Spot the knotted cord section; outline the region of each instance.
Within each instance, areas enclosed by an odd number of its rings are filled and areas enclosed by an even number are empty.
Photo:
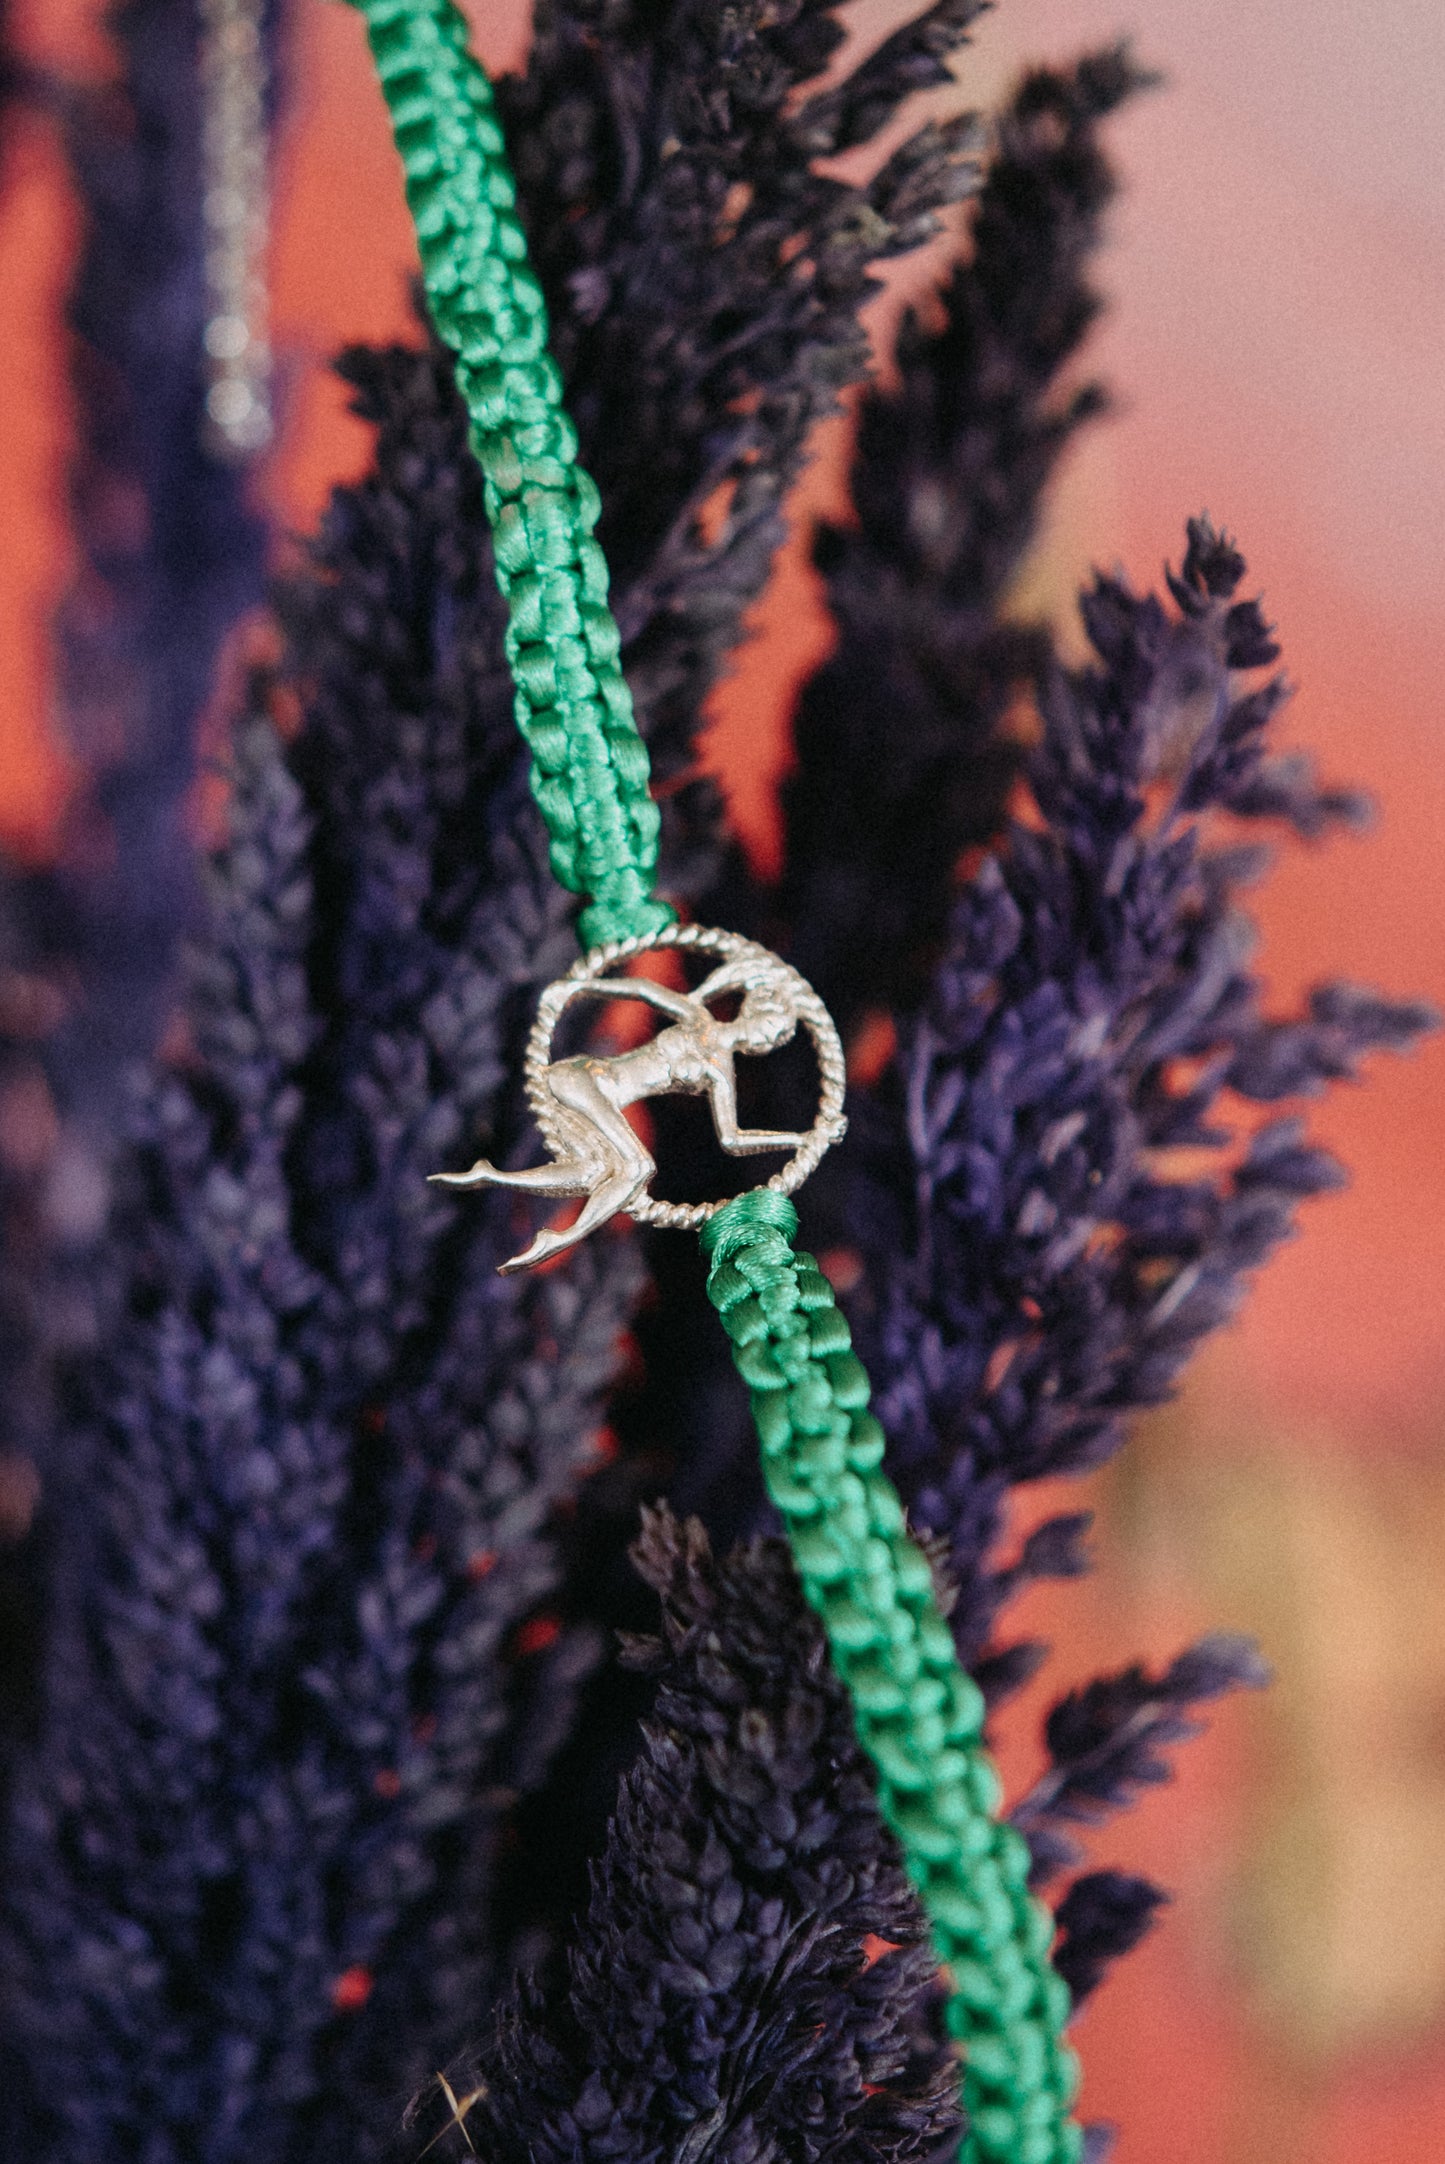
[[[884,1432],[868,1408],[871,1389],[829,1285],[811,1257],[793,1251],[797,1214],[788,1198],[759,1189],[725,1206],[701,1231],[710,1266],[708,1291],[733,1345],[735,1362],[750,1391],[768,1493],[784,1520],[805,1595],[822,1620],[833,1660],[852,1698],[858,1738],[877,1770],[880,1805],[924,1904],[951,1989],[949,2024],[963,2047],[966,2164],[1079,2164],[1084,2137],[1068,2114],[1078,2083],[1077,2060],[1060,2038],[1071,2000],[1047,1960],[1055,1926],[1049,1911],[1028,1892],[1029,1851],[1021,1835],[996,1819],[1001,1787],[983,1742],[983,1695],[957,1659],[951,1632],[936,1600],[930,1562],[906,1531],[900,1497],[882,1470]]]
[[[532,755],[532,789],[549,832],[552,869],[565,888],[589,898],[578,925],[583,948],[657,931],[674,920],[674,912],[653,894],[659,817],[648,791],[649,765],[619,661],[620,636],[608,602],[608,565],[593,536],[600,505],[595,485],[577,462],[577,441],[551,354],[545,299],[531,266],[490,84],[468,49],[466,23],[451,0],[353,0],[363,15],[403,166],[428,299],[438,334],[456,352],[458,380],[470,414],[472,447],[482,467],[498,580],[509,610],[507,654],[516,689],[516,717]]]

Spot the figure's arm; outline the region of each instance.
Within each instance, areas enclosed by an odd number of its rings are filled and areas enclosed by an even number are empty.
[[[695,999],[675,992],[648,979],[639,977],[620,980],[601,978],[580,983],[572,996],[633,999],[649,1004],[678,1021],[695,1024],[698,1018],[698,1005]]]
[[[746,1155],[774,1149],[794,1150],[802,1145],[806,1137],[798,1133],[757,1129],[742,1130],[738,1127],[735,1074],[731,1063],[717,1065],[711,1070],[708,1089],[717,1137],[724,1151],[732,1155]]]

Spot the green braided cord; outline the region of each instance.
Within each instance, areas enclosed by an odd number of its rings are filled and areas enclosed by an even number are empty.
[[[516,718],[532,753],[532,788],[549,833],[552,868],[566,889],[590,897],[578,924],[584,948],[660,930],[675,913],[653,894],[659,814],[648,792],[649,765],[619,661],[620,634],[608,604],[608,565],[592,534],[600,506],[595,485],[577,463],[577,436],[562,404],[562,383],[549,351],[544,297],[530,264],[490,84],[468,49],[466,22],[450,0],[353,0],[363,14],[402,161],[430,309],[439,335],[456,352],[458,380],[471,418],[471,443],[482,468],[498,578],[510,615],[506,652],[516,687]]]
[[[1068,2112],[1078,2084],[1077,2060],[1061,2039],[1070,1996],[1048,1963],[1053,1919],[1028,1891],[1029,1850],[1015,1830],[996,1821],[1000,1787],[983,1742],[983,1697],[958,1661],[924,1553],[907,1535],[898,1495],[881,1470],[883,1432],[868,1408],[869,1386],[825,1277],[790,1245],[798,1220],[789,1200],[764,1188],[726,1205],[702,1231],[711,1266],[708,1284],[752,1397],[769,1494],[784,1518],[806,1597],[822,1619],[834,1662],[852,1697],[858,1736],[878,1772],[880,1804],[922,1899],[951,1985],[950,2027],[964,2048],[965,2164],[1079,2164],[1083,2134]],[[577,443],[549,352],[545,301],[530,266],[489,83],[468,51],[466,25],[451,0],[353,0],[364,15],[403,166],[434,323],[456,355],[510,620],[507,641],[519,724],[533,755],[532,786],[550,835],[553,871],[569,890],[591,897],[578,925],[585,947],[657,932],[674,913],[652,894],[659,817],[648,793],[648,763],[619,664],[619,633],[607,603],[608,569],[594,538],[598,492],[576,461]]]
[[[958,1661],[949,1627],[936,1602],[929,1559],[906,1532],[899,1496],[881,1469],[884,1433],[868,1409],[869,1383],[828,1283],[810,1257],[793,1252],[797,1215],[788,1198],[760,1189],[727,1204],[702,1231],[711,1266],[707,1285],[752,1398],[768,1492],[784,1519],[806,1597],[823,1622],[835,1666],[852,1696],[858,1738],[877,1770],[881,1811],[899,1841],[951,1982],[950,2027],[963,2046],[967,2164],[1078,2164],[1084,2137],[1068,2112],[1079,2081],[1076,2058],[1060,2038],[1071,1998],[1047,1960],[1054,1930],[1051,1914],[1028,1893],[1029,1851],[1019,1832],[997,1821],[1000,1785],[983,1743],[983,1695]]]

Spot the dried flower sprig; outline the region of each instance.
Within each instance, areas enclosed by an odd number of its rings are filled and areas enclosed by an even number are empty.
[[[1185,1650],[1156,1678],[1137,1663],[1064,1696],[1048,1713],[1043,1732],[1051,1766],[1015,1805],[1010,1819],[1028,1837],[1034,1858],[1033,1884],[1042,1886],[1081,1855],[1068,1829],[1095,1825],[1129,1806],[1143,1790],[1170,1779],[1169,1748],[1202,1732],[1196,1709],[1238,1688],[1263,1688],[1270,1674],[1252,1640],[1220,1632]],[[1086,1920],[1099,1914],[1100,1902],[1091,1895],[1087,1911],[1080,1896],[1064,1925],[1080,1944]],[[1111,1919],[1119,1913],[1118,1889],[1096,1888],[1095,1894],[1108,1894],[1107,1911]]]
[[[849,482],[854,525],[824,524],[814,545],[838,639],[836,649],[803,689],[795,724],[796,765],[784,785],[785,863],[777,904],[790,931],[790,955],[825,997],[846,1035],[868,1008],[916,1004],[942,943],[960,853],[995,835],[1021,750],[1006,728],[1010,705],[1026,691],[1049,651],[1045,631],[1004,615],[1003,600],[1035,535],[1043,493],[1064,449],[1108,403],[1097,382],[1062,391],[1059,381],[1101,308],[1091,269],[1116,181],[1101,139],[1104,122],[1151,79],[1122,47],[1088,55],[1070,70],[1028,73],[997,122],[980,192],[968,211],[967,250],[924,315],[905,315],[895,346],[896,383],[871,386],[861,401]]]
[[[872,267],[933,237],[941,211],[975,186],[977,126],[971,116],[926,126],[907,138],[867,183],[851,184],[817,169],[822,155],[870,141],[915,91],[943,83],[981,0],[940,0],[822,96],[806,90],[845,38],[834,0],[745,0],[721,13],[703,0],[681,0],[661,11],[627,0],[601,14],[589,0],[542,0],[526,75],[496,86],[534,263],[549,300],[553,347],[604,508],[597,532],[609,561],[627,671],[659,791],[711,846],[690,874],[675,834],[668,885],[694,888],[715,867],[717,797],[695,781],[698,719],[785,534],[784,501],[805,460],[812,428],[870,365],[859,312],[876,287]]]
[[[0,102],[6,127],[21,108],[51,121],[67,159],[81,229],[62,345],[74,420],[67,489],[76,568],[53,625],[59,670],[55,706],[74,776],[53,862],[0,859],[0,1346],[0,1480],[29,1495],[56,1423],[56,1365],[96,1335],[99,1283],[94,1265],[128,1064],[150,1053],[173,997],[179,940],[200,906],[186,800],[197,771],[197,733],[225,636],[262,595],[266,530],[238,475],[211,458],[203,441],[205,236],[201,213],[197,15],[192,0],[134,0],[109,11],[116,73],[104,86],[66,83],[16,50],[8,9],[0,21]],[[0,1526],[0,1605],[7,1617],[0,1689],[0,1788],[15,1707],[33,1705],[43,1604],[44,1538],[23,1540],[28,1508]],[[269,63],[276,63],[274,5],[266,22]]]
[[[662,1600],[662,1639],[632,1640],[627,1658],[659,1677],[641,1756],[624,1781],[608,1847],[554,1987],[533,1984],[507,2007],[477,2070],[485,2091],[470,2124],[484,2154],[502,2159],[656,2158],[700,2155],[923,2159],[958,2132],[952,2056],[927,2021],[933,1970],[921,1912],[875,1806],[873,1776],[854,1737],[846,1694],[828,1662],[821,1626],[801,1602],[785,1543],[762,1539],[716,1563],[700,1525],[659,1511],[646,1515],[636,1562]]]
[[[1369,1049],[1404,1047],[1435,1020],[1429,1008],[1330,986],[1296,1019],[1266,1017],[1239,894],[1262,860],[1238,835],[1263,818],[1309,834],[1360,814],[1359,798],[1319,787],[1303,763],[1274,754],[1269,733],[1286,696],[1279,676],[1257,677],[1277,653],[1256,603],[1238,599],[1244,561],[1205,521],[1193,522],[1171,610],[1101,577],[1082,603],[1098,664],[1048,673],[1040,697],[1041,735],[1023,767],[1036,817],[1014,825],[958,896],[942,963],[924,1008],[900,1021],[898,1061],[886,1086],[857,1121],[851,1225],[871,1276],[855,1306],[899,1480],[922,1526],[948,1541],[963,1644],[982,1657],[998,1600],[1027,1574],[1075,1567],[1072,1528],[1061,1526],[1001,1579],[980,1561],[994,1546],[1011,1484],[1099,1463],[1118,1443],[1128,1411],[1163,1401],[1199,1340],[1234,1312],[1251,1272],[1292,1229],[1300,1200],[1339,1184],[1341,1171],[1289,1115],[1261,1122],[1231,1108],[1354,1073]]]
[[[384,2150],[402,2097],[461,2019],[486,1970],[486,1870],[520,1742],[509,1721],[519,1670],[541,1659],[567,1675],[570,1649],[524,1631],[554,1577],[546,1520],[580,1474],[639,1278],[631,1249],[615,1243],[572,1277],[517,1293],[493,1276],[506,1228],[494,1219],[465,1240],[424,1176],[472,1120],[506,1133],[514,993],[568,947],[565,919],[498,761],[485,721],[491,680],[439,672],[417,625],[449,590],[456,632],[493,603],[457,523],[455,419],[430,356],[402,354],[369,379],[384,425],[379,477],[352,493],[325,546],[351,606],[312,639],[299,589],[291,597],[295,673],[313,690],[307,725],[284,746],[262,680],[236,742],[229,838],[212,865],[212,933],[193,963],[188,1048],[148,1092],[113,1238],[125,1264],[125,1305],[81,1395],[54,1482],[59,1550],[47,1730],[17,1776],[6,1905],[12,2024],[30,2069],[37,2136],[80,2158],[143,2141],[157,2157]],[[404,514],[389,477],[406,468]]]

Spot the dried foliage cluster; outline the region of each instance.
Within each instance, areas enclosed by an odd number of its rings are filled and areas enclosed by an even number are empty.
[[[481,501],[445,356],[433,346],[347,353],[340,367],[377,438],[371,473],[337,493],[305,563],[275,584],[281,658],[253,673],[232,735],[228,836],[209,859],[175,1015],[119,1130],[111,1000],[151,1036],[190,881],[174,815],[218,638],[254,589],[259,537],[197,442],[194,12],[188,0],[126,0],[113,16],[123,80],[101,104],[6,75],[63,113],[90,224],[74,318],[83,425],[75,504],[86,575],[65,630],[74,710],[121,682],[134,709],[92,800],[152,918],[52,909],[43,938],[16,878],[5,886],[5,1073],[50,1092],[54,1136],[7,1172],[5,1445],[39,1463],[43,1510],[3,1562],[11,1638],[0,1916],[0,2131],[33,2164],[312,2164],[414,2155],[434,2136],[500,2158],[922,2158],[952,2142],[957,2111],[921,1927],[814,1626],[762,1509],[745,1413],[685,1242],[609,1236],[539,1283],[494,1276],[517,1234],[505,1196],[459,1208],[423,1178],[478,1145],[496,1160],[528,1142],[517,1078],[534,996],[574,951],[518,757]],[[1333,1167],[1288,1113],[1260,1118],[1424,1027],[1424,1010],[1329,986],[1296,1018],[1263,1013],[1241,901],[1263,828],[1312,836],[1359,809],[1270,748],[1283,690],[1231,544],[1198,523],[1164,602],[1101,579],[1083,601],[1095,660],[1074,670],[1003,608],[1060,452],[1104,398],[1063,382],[1098,306],[1088,268],[1112,185],[1100,128],[1143,78],[1118,50],[1030,76],[993,124],[926,125],[854,184],[823,170],[947,77],[977,0],[940,0],[820,92],[844,33],[827,0],[543,0],[527,73],[501,87],[520,185],[586,461],[600,483],[626,659],[665,802],[665,880],[706,919],[763,931],[818,984],[850,1036],[888,1016],[896,1051],[854,1100],[850,1139],[808,1196],[810,1240],[844,1264],[897,1479],[950,1587],[961,1650],[996,1701],[1032,1671],[1039,1649],[999,1644],[999,1612],[1027,1580],[1083,1570],[1083,1517],[1055,1518],[1001,1562],[1011,1489],[1106,1456],[1131,1409],[1157,1402]],[[817,538],[838,646],[801,695],[782,879],[760,884],[731,845],[696,749],[706,701],[767,578],[813,425],[866,377],[871,265],[920,244],[976,188],[937,299],[901,330],[892,387],[860,390],[851,524]],[[1049,1770],[1016,1807],[1043,1884],[1078,1865],[1077,1835],[1160,1777],[1199,1704],[1260,1675],[1249,1647],[1216,1638],[1153,1677],[1132,1666],[1061,1702],[1046,1722]],[[1058,1962],[1078,2000],[1143,1932],[1162,1895],[1139,1878],[1092,1870],[1062,1892]],[[109,1223],[79,1260],[56,1231],[75,1136],[114,1174]],[[37,1315],[63,1298],[86,1320],[57,1341]],[[114,955],[158,993],[124,994]]]

